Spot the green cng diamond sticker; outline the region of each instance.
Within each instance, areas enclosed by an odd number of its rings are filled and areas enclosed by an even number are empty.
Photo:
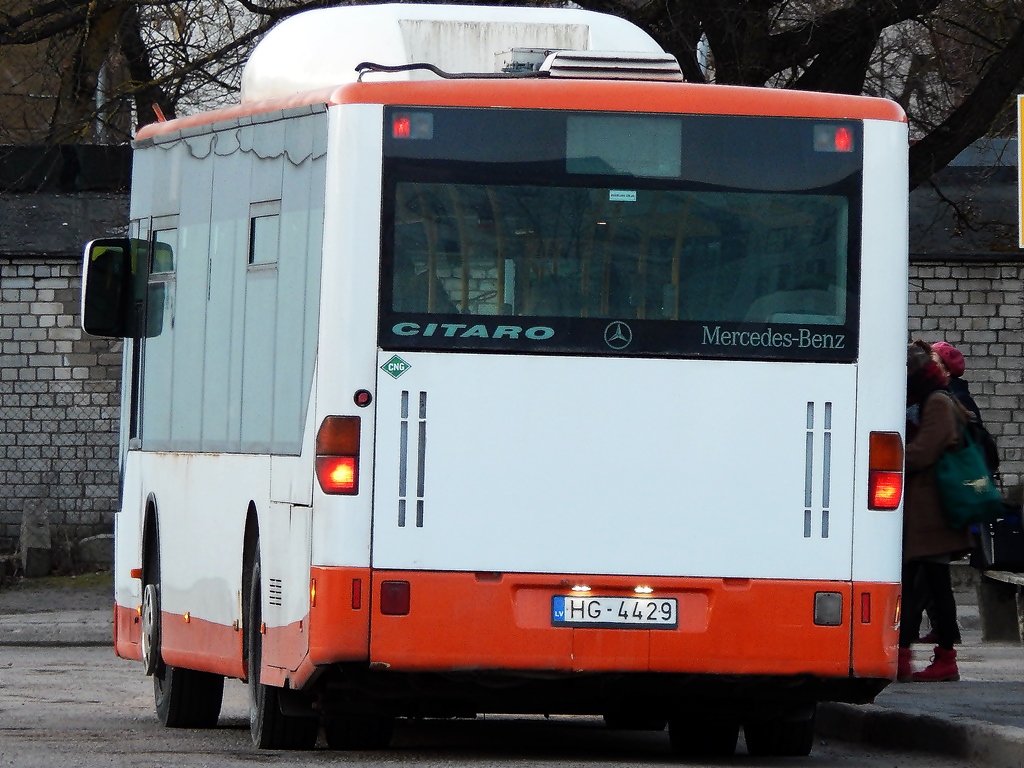
[[[411,365],[396,355],[381,366],[381,369],[396,379],[412,367]]]

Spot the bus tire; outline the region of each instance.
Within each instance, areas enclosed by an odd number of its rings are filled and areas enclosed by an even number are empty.
[[[675,755],[681,758],[730,756],[734,755],[739,733],[739,723],[723,719],[713,719],[687,714],[681,714],[669,718],[668,725],[671,748]]]
[[[308,750],[314,748],[319,730],[319,720],[315,718],[289,716],[283,713],[280,705],[278,688],[262,684],[260,680],[262,650],[261,567],[258,553],[253,566],[247,627],[247,658],[250,731],[253,743],[258,749],[287,750]]]
[[[394,718],[381,715],[345,715],[325,719],[324,724],[325,740],[331,750],[374,750],[387,748],[391,741],[394,723]]]
[[[744,724],[744,736],[748,753],[757,756],[806,756],[810,754],[813,745],[815,722],[814,709],[809,717],[802,717],[798,719],[783,718],[764,721],[757,721]]]
[[[153,674],[155,706],[158,718],[166,728],[212,728],[216,726],[219,716],[222,702],[224,679],[222,675],[181,668],[161,663]]]

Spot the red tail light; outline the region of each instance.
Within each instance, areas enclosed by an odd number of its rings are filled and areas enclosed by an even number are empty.
[[[360,419],[356,416],[329,416],[323,421],[317,434],[315,468],[317,479],[324,493],[333,494],[354,495],[358,493],[358,466]]]
[[[892,510],[898,508],[902,494],[902,473],[892,472],[869,471],[869,508],[875,510]]]
[[[869,440],[869,471],[868,475],[869,491],[868,508],[874,510],[893,510],[898,508],[902,497],[903,485],[903,462],[904,456],[902,439],[898,433],[890,432],[871,432]]]

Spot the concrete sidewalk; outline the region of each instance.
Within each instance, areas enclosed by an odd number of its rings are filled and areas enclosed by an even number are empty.
[[[981,643],[981,631],[964,628],[963,643],[958,649],[959,682],[933,683],[892,683],[869,705],[826,704],[819,707],[817,730],[822,737],[870,744],[874,746],[930,752],[967,759],[977,764],[1001,768],[1024,766],[1024,649],[1017,643]],[[929,646],[915,646],[915,669],[922,669],[929,661],[932,651]]]
[[[982,642],[977,605],[963,604],[958,607],[965,642],[958,647],[959,683],[893,683],[870,705],[825,704],[819,707],[818,730],[820,737],[897,749],[928,751],[961,758],[994,768],[1024,767],[1024,649],[1019,644]],[[112,645],[112,589],[101,584],[87,589],[42,590],[30,587],[16,590],[0,590],[0,647],[12,645]],[[915,646],[915,669],[927,665],[932,649],[927,646]]]

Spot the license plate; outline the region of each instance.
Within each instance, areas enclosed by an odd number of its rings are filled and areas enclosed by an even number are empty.
[[[567,596],[557,595],[552,598],[552,626],[663,629],[674,629],[678,628],[677,600],[673,598],[649,598],[582,596]]]

